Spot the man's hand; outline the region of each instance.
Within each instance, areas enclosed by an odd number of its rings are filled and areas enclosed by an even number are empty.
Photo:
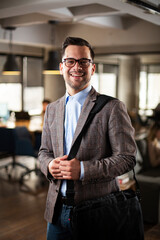
[[[67,155],[64,155],[66,156],[56,158],[51,161],[48,166],[48,169],[51,175],[56,179],[63,179],[63,174],[62,176],[61,171],[59,167],[60,167],[60,162],[61,160],[65,160],[67,159]]]
[[[57,179],[63,179],[74,180],[78,180],[80,177],[80,161],[75,158],[69,161],[68,162],[67,157],[69,156],[65,155],[63,157],[59,157],[55,159],[54,159],[49,163],[48,167],[49,171],[54,178]]]
[[[63,177],[63,179],[74,180],[79,180],[80,178],[80,161],[77,159],[75,158],[69,161],[64,159],[63,158],[60,162],[60,166],[59,168]]]

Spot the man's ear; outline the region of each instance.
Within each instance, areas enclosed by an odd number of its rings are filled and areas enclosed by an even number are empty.
[[[92,70],[91,75],[93,75],[94,74],[96,69],[96,65],[94,64],[92,64]]]
[[[63,76],[63,63],[60,63],[59,66],[61,76],[62,74]]]

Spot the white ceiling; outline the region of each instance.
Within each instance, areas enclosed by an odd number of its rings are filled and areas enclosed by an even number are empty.
[[[37,46],[42,47],[51,47],[50,35],[49,34],[48,22],[52,20],[57,23],[58,28],[56,28],[58,37],[58,43],[59,45],[67,34],[86,37],[91,44],[97,47],[103,47],[97,52],[102,53],[104,52],[104,47],[107,47],[106,52],[110,53],[115,49],[115,52],[124,52],[123,46],[127,44],[134,47],[139,44],[139,48],[136,48],[135,51],[145,46],[152,52],[159,51],[160,47],[160,14],[147,8],[142,8],[136,5],[130,4],[131,1],[134,2],[135,0],[99,0],[97,1],[91,0],[13,0],[0,0],[0,43],[8,43],[10,37],[4,34],[4,29],[8,27],[16,27],[16,32],[13,39],[14,44],[20,44]],[[160,0],[146,0],[138,1],[135,2],[143,2],[144,4],[148,4],[160,11]],[[2,52],[6,50],[0,44],[0,50]],[[114,45],[120,47],[120,50],[116,50]],[[129,51],[131,52],[131,47],[129,47]]]
[[[99,0],[98,2],[93,0],[33,0],[0,0],[0,24],[2,28],[10,26],[14,26],[16,27],[37,24],[46,23],[50,20],[55,20],[59,22],[66,23],[74,24],[75,22],[102,27],[108,27],[124,29],[123,21],[123,17],[127,15],[133,17],[139,18],[157,25],[160,25],[160,14],[152,14],[148,11],[139,7],[130,4],[125,0]],[[141,0],[144,2],[153,6],[157,8],[160,6],[160,0]]]

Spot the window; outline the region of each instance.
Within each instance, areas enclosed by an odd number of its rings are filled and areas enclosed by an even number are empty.
[[[91,83],[94,88],[102,94],[110,95],[111,96],[116,97],[117,93],[117,87],[118,71],[118,67],[117,65],[103,64],[96,64],[96,73],[92,76],[92,80]]]
[[[2,75],[2,71],[7,57],[5,56],[0,56],[0,99],[1,107],[5,105],[10,111],[20,111],[22,108],[22,104],[21,100],[22,94],[21,95],[22,91],[21,77],[19,76],[10,76]],[[20,67],[20,57],[16,57],[16,60]]]
[[[21,69],[23,78],[21,75],[17,76],[4,76],[2,75],[2,71],[4,64],[6,60],[6,56],[1,55],[0,58],[0,103],[8,105],[7,106],[9,111],[20,111],[22,110],[31,112],[34,116],[34,114],[38,114],[41,112],[42,106],[42,101],[44,97],[43,79],[42,72],[42,66],[43,62],[42,58],[32,57],[17,57],[16,59]]]
[[[23,63],[25,67],[26,71],[24,74],[24,109],[25,111],[29,111],[30,114],[40,114],[41,112],[42,107],[42,103],[44,96],[44,92],[42,74],[43,67],[42,63],[42,59],[27,57],[26,56],[23,60]]]
[[[141,111],[142,112],[146,112],[148,116],[152,114],[152,109],[153,109],[157,106],[160,101],[160,65],[144,65],[141,67],[140,78],[140,87],[139,98],[140,96],[139,103],[139,107]]]
[[[100,93],[108,95],[115,97],[116,97],[116,75],[113,73],[102,73],[100,79]]]
[[[14,111],[21,111],[22,107],[21,102],[21,94],[22,90],[21,89],[22,87],[20,83],[1,83],[0,86],[0,103],[6,103],[9,110]]]

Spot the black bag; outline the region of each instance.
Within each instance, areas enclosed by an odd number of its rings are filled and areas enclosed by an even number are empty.
[[[74,207],[71,217],[71,224],[72,224],[74,240],[98,240],[96,239],[105,240],[144,240],[144,235],[142,214],[140,204],[138,199],[134,191],[130,190],[127,190],[109,194],[106,196],[98,199],[86,201]]]
[[[76,240],[122,240],[144,240],[144,235],[143,220],[141,208],[139,200],[139,187],[133,168],[133,177],[134,177],[137,190],[136,191],[130,190],[120,191],[112,193],[100,198],[85,201],[73,207],[71,214],[71,223],[73,231],[73,239]],[[75,157],[79,147],[82,137],[84,130],[85,132],[94,116],[106,103],[112,99],[112,98],[100,95],[96,105],[89,116],[83,129],[77,138],[75,142],[70,151],[68,159],[69,160]],[[74,184],[72,180],[68,180],[67,183],[67,193],[66,191],[67,198],[71,204],[74,204]]]

